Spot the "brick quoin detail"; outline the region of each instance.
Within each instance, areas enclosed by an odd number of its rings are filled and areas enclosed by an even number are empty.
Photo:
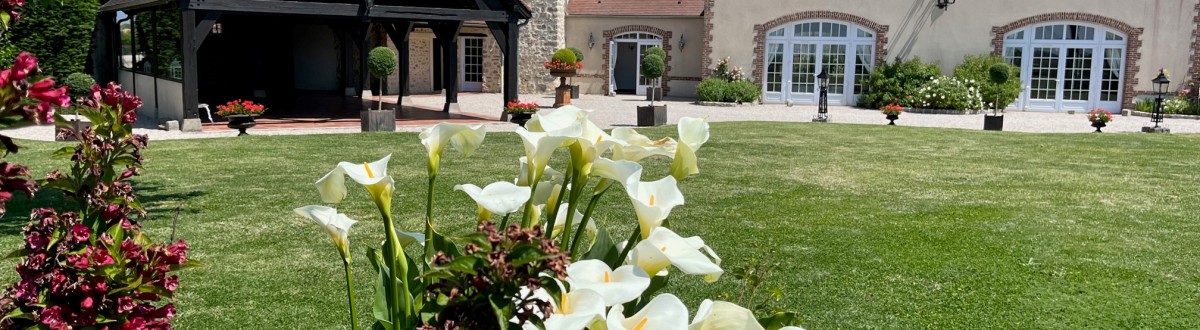
[[[706,0],[703,14],[704,34],[702,42],[702,77],[707,77],[711,74],[712,58],[711,60],[712,48],[712,42],[713,38],[712,34],[713,28],[713,23],[712,23],[714,15],[713,11],[715,6],[715,0]]]
[[[1143,28],[1138,28],[1118,20],[1093,14],[1073,12],[1058,12],[1038,15],[1021,19],[1005,25],[992,28],[993,37],[992,41],[993,55],[1003,56],[1004,38],[1009,32],[1035,24],[1050,22],[1071,21],[1091,23],[1102,25],[1126,34],[1127,38],[1124,81],[1122,88],[1122,109],[1134,109],[1134,99],[1138,93],[1135,89],[1139,79],[1140,66],[1138,62],[1141,58],[1141,52]],[[1196,44],[1192,44],[1194,49]],[[1193,54],[1193,59],[1197,58]]]
[[[1196,14],[1193,19],[1195,26],[1193,33],[1194,42],[1191,45],[1192,53],[1190,60],[1189,74],[1191,78],[1193,95],[1198,95],[1195,93],[1200,93],[1200,88],[1195,88],[1195,86],[1200,86],[1200,3],[1197,4],[1195,8]]]
[[[876,37],[874,65],[878,66],[886,60],[887,52],[886,47],[888,40],[886,35],[889,30],[889,26],[880,24],[862,17],[845,13],[829,11],[806,11],[792,14],[776,18],[763,24],[755,25],[754,58],[753,80],[761,86],[764,70],[765,49],[768,30],[769,31],[783,25],[803,20],[824,19],[836,20],[855,24],[873,31]]]
[[[670,88],[668,84],[671,79],[669,74],[672,68],[670,64],[672,58],[671,53],[672,49],[671,40],[673,34],[672,32],[655,27],[643,25],[627,25],[603,31],[604,42],[602,46],[602,73],[598,74],[599,78],[603,78],[606,84],[612,81],[609,76],[610,56],[611,52],[610,47],[614,38],[620,35],[633,32],[640,32],[654,34],[662,37],[663,44],[662,48],[667,54],[664,72],[661,78],[661,85],[664,95],[670,92]],[[605,88],[607,94],[608,88]]]

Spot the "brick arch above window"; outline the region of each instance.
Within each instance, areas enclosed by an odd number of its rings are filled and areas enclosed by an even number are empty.
[[[772,30],[783,25],[800,21],[822,19],[841,21],[855,24],[873,31],[876,39],[874,64],[879,65],[885,61],[887,54],[886,46],[888,41],[887,34],[890,27],[856,15],[846,13],[830,11],[804,11],[778,17],[761,24],[755,25],[755,37],[753,80],[762,85],[767,33]]]
[[[1143,29],[1112,18],[1088,13],[1070,12],[1058,12],[1037,15],[1019,19],[1003,26],[993,26],[992,31],[992,37],[993,55],[1003,55],[1004,42],[1007,34],[1016,30],[1037,24],[1059,22],[1067,23],[1072,22],[1081,22],[1101,25],[1123,33],[1126,37],[1126,52],[1124,82],[1122,88],[1122,107],[1126,109],[1134,108],[1133,101],[1137,94],[1135,88],[1139,80],[1138,76],[1140,69],[1138,62],[1141,58],[1141,52]]]
[[[615,37],[628,33],[634,33],[639,32],[657,35],[662,38],[662,47],[667,55],[664,61],[666,65],[661,80],[661,85],[664,95],[670,92],[669,86],[672,54],[672,45],[671,40],[673,33],[670,31],[647,25],[626,25],[603,31],[604,42],[602,46],[602,70],[598,78],[602,78],[606,84],[612,80],[609,76],[610,68],[610,47],[611,43]]]

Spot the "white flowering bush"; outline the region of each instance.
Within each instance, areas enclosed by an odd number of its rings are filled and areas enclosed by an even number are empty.
[[[1185,113],[1189,105],[1188,100],[1181,98],[1171,98],[1163,101],[1163,113],[1168,114],[1181,114]],[[1149,111],[1152,112],[1153,110]]]
[[[606,132],[588,120],[589,112],[570,106],[545,114],[536,114],[518,131],[526,155],[512,162],[514,179],[480,186],[468,183],[455,186],[478,205],[466,211],[477,214],[477,232],[458,238],[443,237],[436,228],[452,225],[433,222],[433,187],[440,170],[440,160],[450,148],[468,156],[480,147],[486,137],[482,126],[442,123],[421,132],[421,141],[428,151],[426,217],[423,228],[400,228],[391,211],[396,182],[388,174],[390,155],[373,162],[342,162],[315,183],[323,205],[305,206],[294,211],[326,228],[342,259],[346,275],[351,328],[356,330],[348,232],[355,221],[333,207],[347,197],[346,177],[364,187],[374,201],[384,224],[386,241],[371,244],[366,256],[376,271],[372,329],[541,329],[554,330],[611,329],[711,329],[798,330],[796,313],[784,312],[758,317],[752,311],[729,302],[705,300],[692,312],[679,298],[667,292],[668,272],[691,275],[676,280],[714,282],[724,273],[719,256],[698,236],[686,237],[672,230],[667,220],[672,210],[685,204],[677,182],[699,172],[697,153],[709,139],[709,126],[703,119],[681,118],[677,137],[650,138],[626,127]],[[635,216],[622,220],[634,225],[626,241],[613,240],[607,229],[592,221],[597,203],[609,193],[629,200]],[[667,173],[644,172],[640,161],[660,156],[673,160]],[[549,161],[562,150],[570,159],[562,168],[552,168]],[[417,203],[421,201],[395,200],[400,203]]]
[[[988,109],[987,104],[983,100],[980,82],[972,79],[966,79],[954,77],[940,76],[934,78],[916,91],[914,106],[922,108],[933,109],[972,110]]]

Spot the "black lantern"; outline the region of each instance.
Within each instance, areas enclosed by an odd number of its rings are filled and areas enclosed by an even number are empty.
[[[1154,112],[1152,116],[1152,120],[1155,124],[1154,128],[1159,128],[1161,123],[1163,122],[1163,97],[1169,89],[1170,81],[1165,70],[1160,70],[1159,75],[1154,79],[1152,81],[1155,87],[1156,101]]]
[[[818,113],[816,121],[824,122],[828,120],[828,85],[829,74],[824,69],[815,77],[818,79],[819,87],[819,94]]]
[[[949,5],[953,4],[957,1],[955,0],[935,0],[937,1],[937,5],[936,6],[940,9],[944,10],[948,10]]]

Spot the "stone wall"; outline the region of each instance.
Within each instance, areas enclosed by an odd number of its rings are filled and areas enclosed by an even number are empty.
[[[429,93],[433,92],[433,61],[432,57],[433,47],[433,34],[429,32],[419,33],[414,31],[410,36],[410,72],[409,83],[410,93],[415,94]]]
[[[555,85],[555,80],[542,65],[558,49],[565,47],[565,19],[566,13],[564,0],[529,0],[524,1],[533,12],[533,18],[524,26],[520,30],[520,51],[519,68],[520,93],[548,93],[552,91]]]
[[[487,93],[502,93],[503,81],[503,56],[498,44],[490,35],[484,41],[483,77],[482,92]]]

